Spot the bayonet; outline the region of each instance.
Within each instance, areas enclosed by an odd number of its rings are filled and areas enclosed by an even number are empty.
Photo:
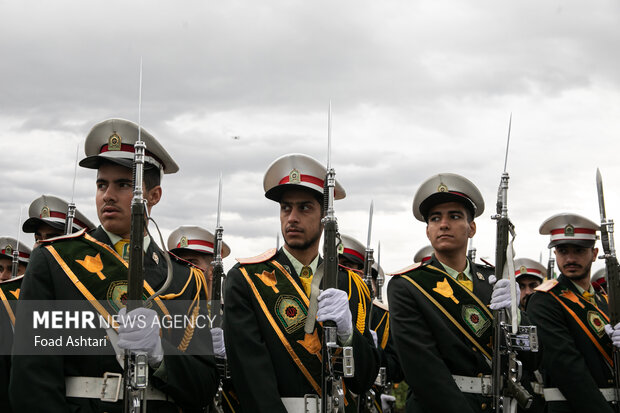
[[[375,295],[373,291],[372,278],[373,265],[374,263],[373,250],[371,247],[371,240],[372,226],[374,203],[372,200],[370,204],[369,215],[368,232],[367,237],[367,241],[364,260],[364,281],[368,287],[370,296],[370,300],[369,313],[372,316],[373,299]]]
[[[76,157],[74,169],[74,173],[72,191],[70,204],[69,202],[67,212],[65,223],[65,234],[71,234],[73,231],[73,224],[75,215],[76,207],[74,200],[76,182],[79,151],[79,142],[76,147]]]

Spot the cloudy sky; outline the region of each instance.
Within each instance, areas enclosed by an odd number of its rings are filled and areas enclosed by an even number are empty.
[[[214,228],[218,173],[224,174],[223,219],[225,241],[233,248],[226,267],[233,265],[232,257],[252,256],[276,245],[278,206],[263,196],[262,177],[271,161],[288,152],[303,152],[325,162],[327,149],[327,110],[330,99],[333,106],[333,163],[339,180],[349,193],[346,199],[335,204],[340,230],[365,242],[368,210],[371,199],[375,202],[373,245],[381,241],[381,265],[390,272],[408,265],[417,250],[427,244],[423,224],[414,220],[410,208],[415,190],[427,177],[443,171],[466,175],[480,188],[487,205],[474,240],[479,257],[494,257],[495,223],[490,219],[503,166],[509,116],[513,115],[508,171],[510,175],[509,213],[517,228],[516,255],[547,259],[546,238],[537,233],[541,222],[552,214],[569,210],[599,221],[595,182],[596,167],[600,167],[605,181],[608,215],[620,222],[620,142],[620,3],[614,0],[584,1],[472,1],[234,1],[62,1],[0,0],[0,53],[0,151],[3,161],[0,185],[0,233],[15,237],[21,209],[45,192],[70,200],[76,149],[95,123],[113,116],[137,121],[139,62],[143,59],[142,125],[159,139],[182,167],[178,174],[164,177],[164,200],[152,211],[166,236],[179,224],[194,224]],[[78,168],[75,202],[95,222],[94,171]],[[20,235],[31,244],[31,235]]]

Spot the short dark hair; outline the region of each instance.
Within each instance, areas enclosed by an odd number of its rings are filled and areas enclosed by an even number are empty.
[[[471,208],[471,206],[466,203],[456,199],[455,200],[447,201],[445,202],[456,202],[462,205],[466,213],[466,218],[469,225],[474,219],[474,212]],[[441,203],[436,203],[428,207],[425,212],[424,217],[426,223],[428,224],[429,218],[429,213],[430,209],[435,206],[440,204],[444,202],[439,202]]]
[[[143,178],[144,184],[147,191],[148,191],[155,187],[160,185],[161,181],[161,175],[159,169],[156,167],[151,167],[149,168],[145,168]]]

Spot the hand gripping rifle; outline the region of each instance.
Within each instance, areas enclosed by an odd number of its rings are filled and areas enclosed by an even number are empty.
[[[352,352],[352,347],[340,347],[337,343],[337,327],[334,321],[323,321],[322,361],[323,365],[322,372],[322,388],[321,413],[344,412],[344,394],[342,384],[342,377],[352,377],[354,372]],[[328,120],[328,151],[326,177],[324,187],[324,208],[325,214],[322,220],[324,227],[324,238],[323,289],[338,288],[338,250],[341,245],[336,218],[334,213],[335,171],[331,166],[331,103],[330,101]],[[338,371],[336,364],[338,358],[342,358],[342,371]],[[336,351],[342,348],[342,355],[337,356]]]
[[[607,219],[604,201],[602,178],[600,171],[597,169],[596,179],[600,214],[601,218],[601,241],[604,254],[598,258],[604,258],[607,273],[608,297],[609,302],[610,322],[611,326],[616,326],[620,321],[620,268],[616,254],[613,235],[613,220]],[[613,345],[613,370],[615,386],[615,400],[613,403],[616,411],[620,410],[618,403],[620,400],[620,358],[619,349]]]
[[[517,307],[516,290],[514,277],[515,273],[512,252],[512,243],[509,239],[509,232],[515,238],[514,226],[510,221],[508,215],[507,200],[509,175],[506,171],[506,167],[510,136],[511,120],[510,118],[504,170],[498,190],[497,214],[491,217],[497,221],[497,230],[495,276],[498,281],[503,278],[505,273],[510,277],[512,292],[511,317],[510,324],[507,320],[506,309],[494,310],[493,319],[494,336],[493,341],[492,378],[493,408],[496,413],[510,412],[516,409],[516,405],[509,400],[514,398],[520,406],[526,409],[530,407],[533,398],[520,383],[522,372],[521,362],[517,358],[516,350],[531,351],[538,351],[536,326],[517,326]]]

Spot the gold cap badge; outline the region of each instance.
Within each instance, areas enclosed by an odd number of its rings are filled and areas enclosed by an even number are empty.
[[[109,137],[108,144],[108,150],[113,151],[117,151],[121,150],[122,139],[121,138],[118,134],[114,133]]]
[[[13,251],[13,249],[11,245],[9,243],[5,248],[5,254],[10,255],[12,255]]]
[[[440,192],[448,192],[448,187],[444,184],[442,183],[438,186],[437,191]]]
[[[188,240],[186,236],[182,236],[180,242],[180,248],[184,248],[188,247]]]
[[[574,235],[574,228],[572,225],[568,224],[564,229],[564,235],[569,237],[573,237]]]
[[[300,175],[299,171],[296,169],[294,169],[290,172],[289,177],[289,183],[294,184],[298,184],[301,182]]]
[[[525,266],[521,266],[519,269],[520,273],[523,274],[527,273],[527,268]]]
[[[50,218],[50,211],[49,207],[45,206],[41,209],[40,218]]]

